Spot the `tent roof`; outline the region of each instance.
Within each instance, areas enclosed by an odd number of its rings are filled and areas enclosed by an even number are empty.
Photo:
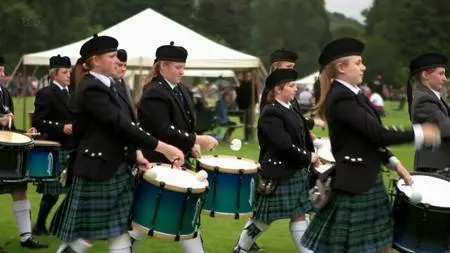
[[[318,71],[309,75],[296,80],[295,82],[298,84],[311,85],[315,83],[315,82],[318,78],[320,74],[319,71]]]
[[[114,37],[119,41],[119,48],[125,49],[128,54],[128,66],[134,67],[141,66],[152,66],[154,59],[156,49],[160,46],[174,41],[176,45],[184,46],[188,51],[188,58],[186,64],[186,68],[257,68],[260,64],[259,58],[232,49],[215,42],[164,16],[149,8],[99,33],[99,35],[106,35]],[[25,65],[48,65],[50,57],[58,54],[70,57],[73,64],[79,57],[79,50],[82,44],[90,38],[88,38],[57,48],[45,51],[23,55],[23,61]]]

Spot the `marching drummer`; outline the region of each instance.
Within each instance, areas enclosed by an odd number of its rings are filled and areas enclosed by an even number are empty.
[[[429,53],[418,56],[410,62],[410,77],[415,79],[416,83],[415,90],[411,97],[411,83],[408,84],[408,104],[410,109],[412,123],[434,122],[439,124],[441,131],[442,138],[450,137],[450,109],[446,101],[446,98],[442,96],[440,92],[447,81],[446,74],[447,59],[444,55],[437,53]],[[415,171],[434,172],[446,169],[448,170],[448,177],[450,177],[450,155],[450,142],[444,140],[443,145],[436,149],[426,148],[421,150],[417,150],[415,156]]]
[[[138,108],[138,115],[139,121],[144,130],[151,132],[155,137],[175,146],[181,149],[184,153],[187,159],[199,157],[201,152],[200,148],[204,148],[210,150],[216,147],[218,143],[217,140],[209,136],[195,134],[195,125],[196,121],[193,104],[187,92],[181,83],[184,72],[185,64],[188,54],[186,49],[171,42],[170,45],[164,45],[159,47],[156,51],[156,58],[152,70],[150,82],[145,86],[143,92]],[[199,235],[196,239],[181,241],[180,243],[185,253],[200,253],[204,252],[203,246]],[[145,157],[153,162],[169,163],[171,162],[159,154],[150,150],[143,150]]]
[[[436,125],[416,125],[410,130],[387,129],[383,127],[376,112],[364,95],[360,92],[358,85],[362,83],[363,74],[366,68],[360,55],[364,48],[364,44],[356,39],[348,38],[342,38],[334,41],[325,46],[320,56],[319,61],[323,69],[321,73],[321,96],[316,108],[318,115],[327,121],[329,128],[330,138],[333,155],[336,161],[332,181],[333,196],[327,204],[317,212],[302,239],[303,245],[316,253],[329,252],[391,252],[393,225],[389,200],[385,190],[380,170],[381,164],[388,162],[390,153],[383,150],[386,146],[416,141],[416,147],[420,148],[423,144],[438,145],[440,141],[439,131]],[[409,184],[413,183],[410,174],[397,160],[396,172]]]
[[[309,199],[309,187],[307,169],[310,165],[319,166],[320,162],[317,156],[313,153],[314,149],[306,120],[301,114],[294,110],[291,102],[294,98],[297,90],[296,82],[297,72],[292,69],[277,69],[266,78],[267,102],[261,114],[258,124],[258,138],[261,149],[259,159],[261,166],[253,211],[253,219],[248,222],[241,234],[238,242],[234,249],[233,253],[242,253],[249,252],[256,239],[266,230],[273,221],[290,217],[290,233],[298,252],[310,252],[300,244],[300,240],[308,225],[304,215],[313,210],[313,204]]]
[[[116,70],[115,73],[114,78],[113,78],[115,82],[114,82],[120,94],[121,94],[127,98],[128,102],[132,107],[134,112],[133,100],[129,89],[123,78],[125,75],[127,68],[127,58],[128,60],[127,52],[123,49],[119,49],[117,52]]]
[[[74,146],[72,135],[72,114],[69,103],[69,99],[71,95],[68,88],[71,77],[71,63],[69,57],[57,55],[50,58],[49,71],[49,78],[52,83],[48,86],[43,88],[37,92],[34,105],[35,109],[32,118],[32,126],[36,128],[43,136],[47,140],[58,142],[62,145],[59,153],[59,161],[62,171],[66,168],[69,153],[73,150]],[[61,189],[61,184],[57,181],[41,183],[37,186],[37,192],[43,194],[41,200],[36,223],[33,229],[33,233],[37,235],[49,235],[48,230],[46,228],[46,220],[52,208],[57,202]]]
[[[74,166],[74,179],[67,195],[54,217],[50,231],[63,241],[57,252],[62,253],[74,252],[81,253],[85,252],[91,247],[94,240],[101,239],[109,239],[109,253],[131,253],[131,242],[128,232],[130,222],[129,215],[133,197],[131,164],[136,163],[139,168],[143,170],[149,168],[149,163],[137,147],[145,148],[159,152],[165,155],[169,161],[174,162],[175,166],[180,166],[184,159],[183,154],[179,149],[158,140],[142,129],[135,123],[134,118],[127,108],[126,102],[117,94],[117,90],[112,86],[110,77],[114,74],[118,41],[113,37],[96,35],[83,44],[80,50],[80,54],[89,71],[76,89],[73,114],[74,118],[73,132],[75,143],[77,143],[77,154]]]
[[[10,193],[13,199],[13,203],[12,205],[18,227],[19,227],[20,237],[20,245],[23,247],[32,249],[47,248],[48,246],[40,243],[36,238],[32,236],[30,213],[30,203],[26,196],[27,184],[25,183],[0,183],[0,194]],[[4,129],[9,130],[15,130],[13,118],[14,118],[14,109],[12,97],[6,88],[0,85],[0,130]],[[4,75],[4,58],[0,56],[0,77]],[[0,248],[0,252],[4,252],[4,249]],[[10,123],[12,127],[9,127]]]

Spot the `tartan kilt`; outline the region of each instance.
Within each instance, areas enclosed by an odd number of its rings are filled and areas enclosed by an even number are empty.
[[[381,174],[380,174],[374,186],[366,192],[358,195],[351,195],[337,194],[331,202],[316,214],[302,238],[302,244],[316,253],[379,253],[384,248],[392,246],[393,234],[393,221],[391,217],[391,206],[385,188]]]
[[[130,213],[133,197],[131,166],[123,162],[119,167],[116,173],[112,178],[102,181],[95,181],[86,179],[76,176],[66,197],[55,214],[51,223],[50,232],[63,241],[68,242],[78,238],[93,239],[106,239],[112,237],[118,236],[128,231]]]
[[[255,197],[255,201],[253,207],[253,215],[255,220],[269,224],[274,221],[279,219],[290,218],[294,216],[299,216],[314,210],[313,204],[309,199],[309,185],[307,169],[302,169],[297,172],[289,179],[280,181],[274,193],[268,196],[264,196],[256,192]]]
[[[11,193],[15,190],[20,189],[27,189],[27,182],[22,182],[18,183],[0,183],[0,195],[3,194],[7,194]]]
[[[62,193],[66,193],[69,189],[64,188],[59,181],[59,176],[62,171],[67,168],[68,162],[68,156],[72,149],[63,149],[59,151],[59,159],[60,167],[61,171],[58,171],[58,179],[57,181],[45,182],[38,183],[36,188],[36,192],[42,194],[58,195]]]

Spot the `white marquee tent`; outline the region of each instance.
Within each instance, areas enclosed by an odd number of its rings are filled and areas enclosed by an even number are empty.
[[[152,66],[156,49],[160,46],[174,41],[176,45],[180,45],[184,47],[188,50],[187,68],[218,68],[222,69],[259,68],[261,65],[259,58],[240,52],[217,43],[162,15],[151,9],[147,9],[99,33],[99,35],[106,35],[114,37],[119,41],[119,48],[127,49],[128,57],[128,65],[131,67],[148,66]],[[72,64],[78,59],[81,46],[88,38],[57,48],[45,51],[23,55],[23,65],[48,65],[50,57],[58,54],[71,57]]]

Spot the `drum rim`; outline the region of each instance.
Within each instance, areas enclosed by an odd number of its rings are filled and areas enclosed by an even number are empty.
[[[34,140],[30,137],[24,134],[12,131],[10,131],[0,130],[0,134],[2,132],[7,132],[15,134],[20,135],[29,139],[29,141],[24,143],[13,143],[5,142],[1,140],[0,141],[0,145],[2,145],[12,147],[17,147],[25,149],[28,149],[29,147],[34,145]]]
[[[176,235],[169,234],[153,230],[153,234],[151,237],[153,237],[163,239],[168,239],[175,240],[176,236]],[[133,229],[135,229],[138,231],[143,232],[148,235],[148,233],[150,230],[150,229],[140,224],[133,220],[131,225]],[[184,235],[180,235],[180,240],[188,240],[194,238],[195,233],[198,232],[198,227],[197,230],[190,234]]]
[[[252,169],[241,169],[243,170],[243,174],[253,174],[257,173],[259,168],[260,168],[260,164],[256,161],[249,159],[237,156],[225,155],[220,155],[216,154],[214,155],[207,155],[200,157],[202,158],[197,159],[197,161],[201,167],[207,170],[211,171],[215,171],[216,167],[220,173],[221,172],[229,174],[240,174],[240,170],[230,168],[220,167],[206,164],[200,161],[204,157],[220,157],[231,158],[240,160],[244,160],[255,164],[256,168]]]
[[[34,146],[37,147],[61,147],[62,145],[58,142],[53,141],[49,140],[34,140]]]
[[[412,205],[417,206],[421,208],[425,208],[425,206],[429,206],[428,210],[429,209],[431,208],[432,210],[450,212],[450,208],[446,207],[438,206],[430,204],[418,203],[414,203],[407,197],[405,193],[398,188],[398,182],[402,179],[397,179],[395,183],[395,186],[397,194],[398,195],[405,199],[405,201],[406,201]],[[412,176],[417,175],[428,176],[437,178],[442,179],[450,183],[450,179],[441,175],[428,172],[417,172],[415,171],[410,173]]]
[[[230,218],[234,219],[236,218],[236,214],[234,213],[230,213],[220,212],[214,211],[207,209],[202,209],[201,213],[204,215],[208,215],[208,216],[213,212],[214,212],[214,217],[221,218]],[[239,219],[242,218],[249,218],[253,216],[253,212],[252,211],[250,212],[237,213],[239,214]]]
[[[205,192],[208,187],[209,186],[207,180],[204,188],[195,188],[189,187],[187,188],[185,187],[176,186],[165,182],[163,183],[165,184],[164,189],[166,189],[177,192],[185,193],[189,190],[187,189],[190,188],[192,189],[192,193],[197,194]],[[162,181],[157,180],[146,177],[144,172],[143,178],[148,182],[154,185],[159,187],[162,182]],[[150,163],[150,168],[152,168],[156,166],[161,167],[167,167],[171,169],[172,169],[172,166],[173,165],[162,163]],[[187,169],[184,168],[180,169],[191,174],[195,177],[196,173]],[[173,168],[173,169],[178,170],[180,170],[176,168]]]

